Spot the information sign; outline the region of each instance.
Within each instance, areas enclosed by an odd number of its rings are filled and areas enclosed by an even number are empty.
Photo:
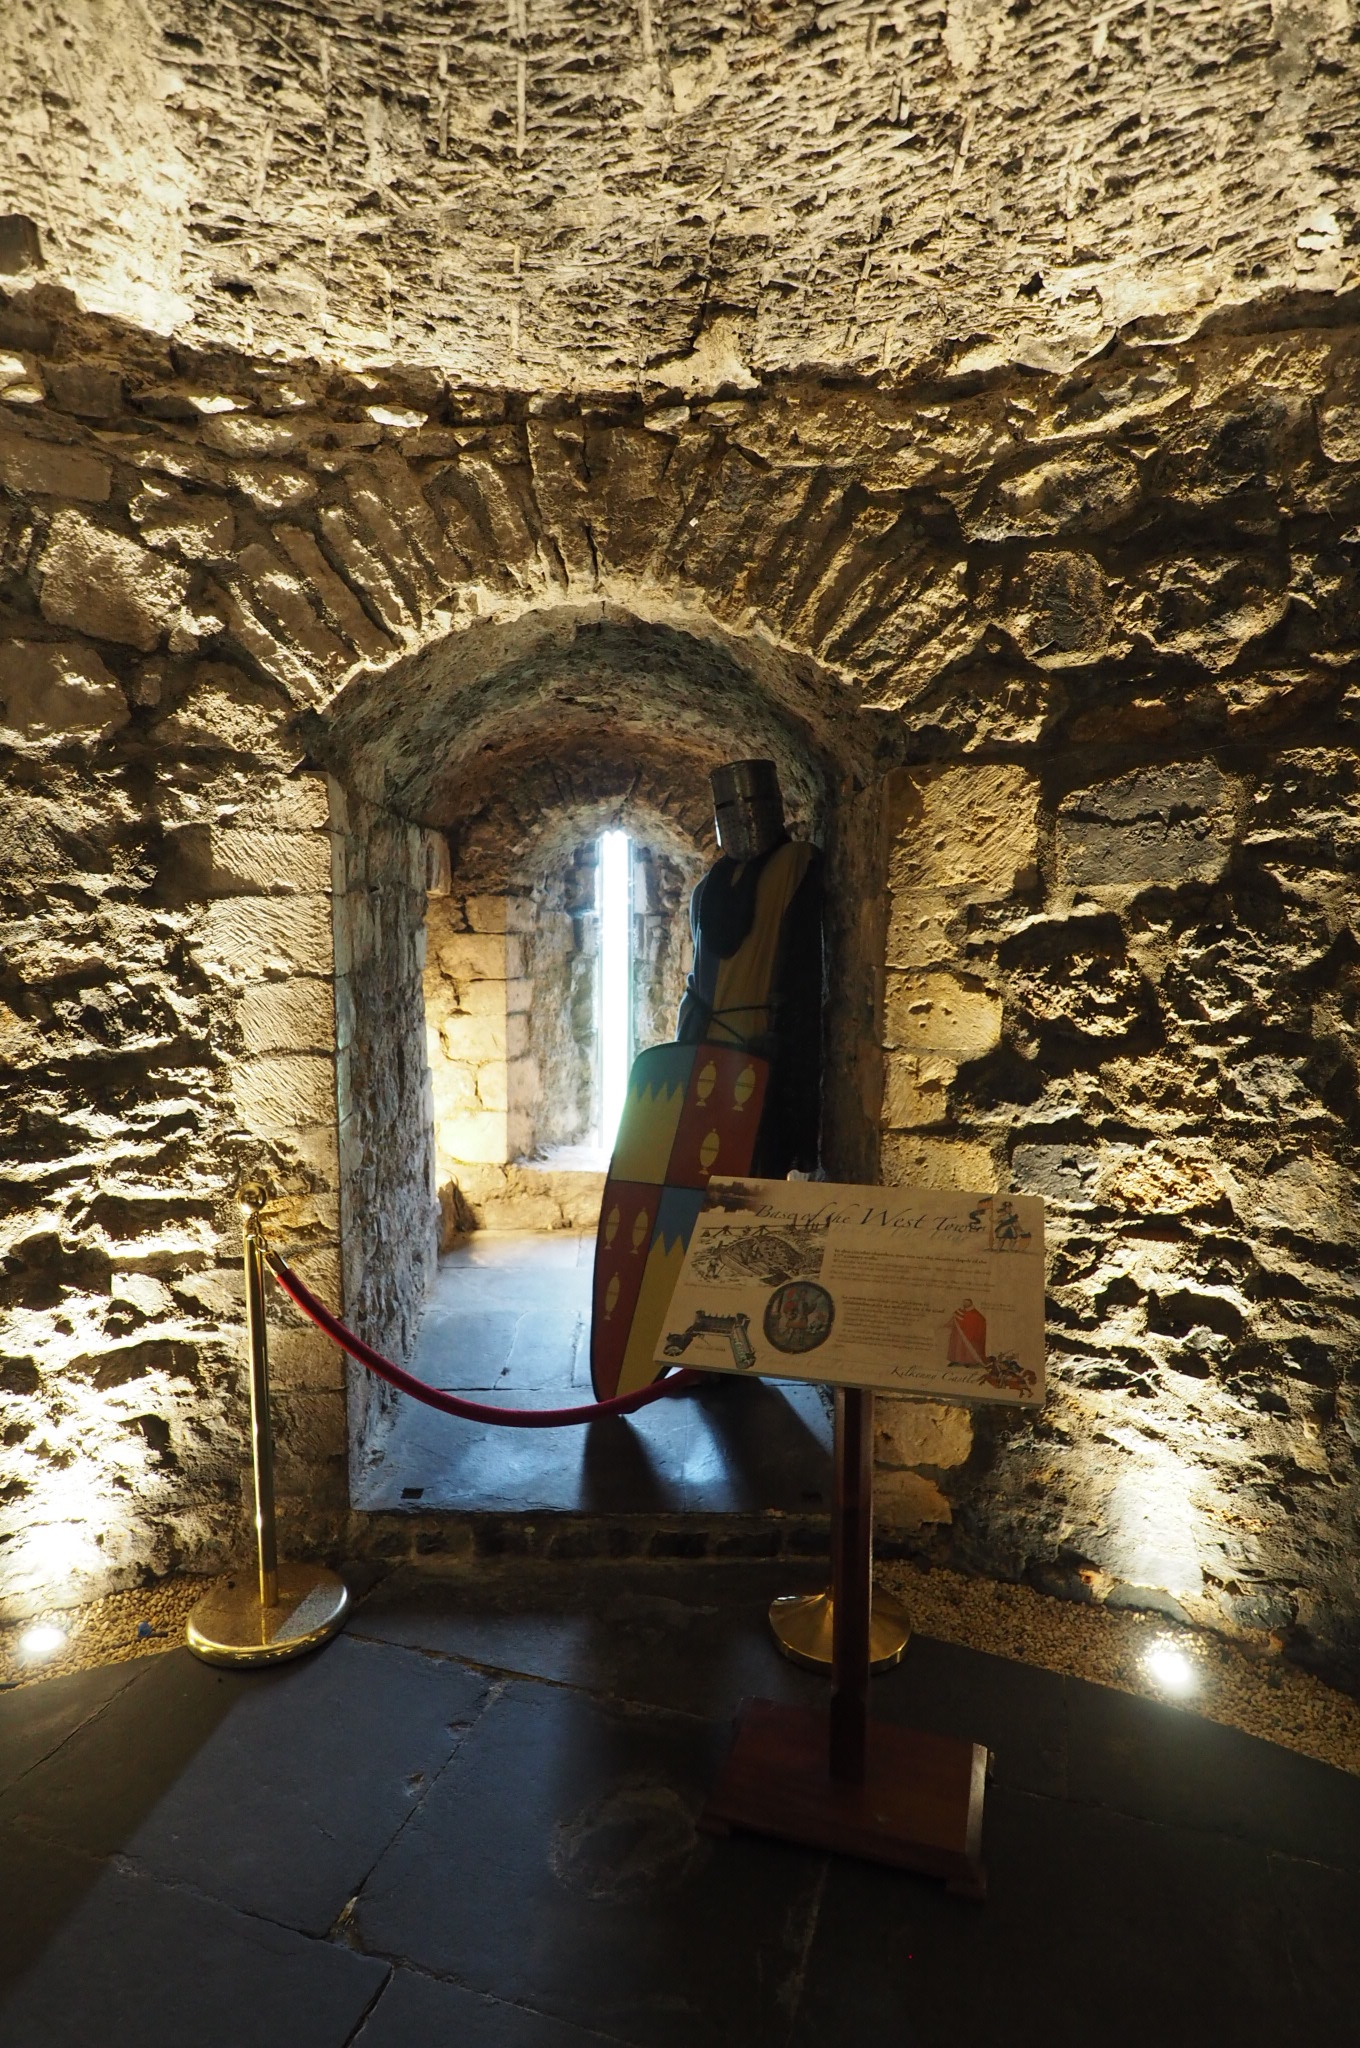
[[[1044,1398],[1044,1257],[1042,1201],[1032,1197],[750,1179],[712,1179],[708,1186],[663,1326],[656,1363],[871,1388],[950,1401],[1038,1406]]]

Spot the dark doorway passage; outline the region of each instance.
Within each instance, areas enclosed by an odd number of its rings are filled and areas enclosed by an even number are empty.
[[[818,1513],[829,1505],[831,1422],[821,1390],[802,1384],[716,1378],[698,1392],[658,1402],[635,1416],[552,1430],[518,1430],[445,1418],[404,1397],[372,1433],[355,1479],[354,1505],[364,1510],[747,1514],[764,1511]],[[481,1231],[443,1256],[411,1369],[432,1384],[510,1407],[551,1407],[590,1402],[589,1333],[594,1234]]]

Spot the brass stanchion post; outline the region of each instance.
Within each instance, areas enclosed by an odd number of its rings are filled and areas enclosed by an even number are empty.
[[[769,1619],[778,1647],[792,1662],[811,1669],[833,1674],[833,1700],[839,1690],[834,1673],[836,1583],[842,1578],[843,1550],[847,1540],[846,1501],[869,1496],[872,1483],[872,1394],[836,1389],[835,1494],[832,1531],[833,1585],[826,1593],[778,1596],[770,1605]],[[910,1621],[905,1609],[888,1595],[871,1592],[868,1622],[869,1672],[881,1672],[899,1664],[910,1638]],[[854,1582],[871,1588],[872,1568],[870,1557]]]
[[[278,1606],[278,1582],[272,1434],[259,1203],[256,1191],[241,1191],[247,1339],[250,1374],[250,1416],[258,1569],[259,1603],[263,1610]]]
[[[209,1663],[234,1666],[276,1663],[312,1651],[339,1630],[349,1609],[349,1595],[341,1578],[325,1568],[301,1564],[278,1565],[274,1497],[273,1440],[269,1386],[261,1219],[264,1190],[243,1186],[239,1198],[243,1221],[243,1244],[257,1568],[253,1587],[235,1574],[217,1585],[194,1606],[187,1620],[188,1647]]]

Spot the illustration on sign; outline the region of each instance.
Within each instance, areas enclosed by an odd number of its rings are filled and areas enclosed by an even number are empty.
[[[664,1323],[657,1363],[849,1384],[953,1400],[1039,1405],[1044,1393],[1043,1283],[1044,1252],[1042,1203],[1030,1197],[715,1178],[705,1195]]]

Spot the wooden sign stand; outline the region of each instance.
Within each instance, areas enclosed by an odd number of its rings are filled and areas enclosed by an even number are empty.
[[[741,1828],[940,1877],[952,1893],[981,1901],[985,1896],[981,1833],[988,1750],[967,1740],[889,1726],[869,1719],[872,1522],[873,1392],[854,1388],[836,1389],[835,1488],[832,1537],[833,1657],[829,1715],[759,1699],[742,1701],[732,1751],[699,1823],[711,1833]]]

